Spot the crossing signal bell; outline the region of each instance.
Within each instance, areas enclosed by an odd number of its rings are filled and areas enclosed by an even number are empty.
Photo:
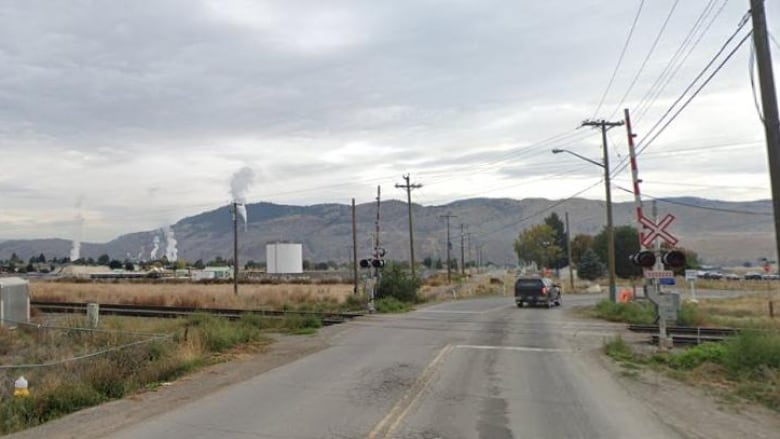
[[[654,266],[656,262],[656,258],[653,252],[649,251],[642,251],[635,254],[631,254],[629,258],[633,264],[640,266],[644,268],[650,268]]]

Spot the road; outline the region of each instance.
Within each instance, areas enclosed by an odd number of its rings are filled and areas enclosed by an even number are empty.
[[[574,302],[593,302],[593,297],[571,298],[561,309],[516,309],[510,296],[449,302],[401,315],[370,316],[351,323],[332,338],[328,348],[176,408],[114,433],[114,438],[432,438],[677,438],[678,434],[658,419],[643,403],[630,396],[596,358],[603,339],[613,333],[614,327],[605,323],[581,321],[564,310]]]

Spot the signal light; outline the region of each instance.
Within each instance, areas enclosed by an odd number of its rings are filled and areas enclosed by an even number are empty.
[[[654,267],[656,260],[656,258],[653,252],[649,251],[642,251],[635,254],[631,254],[629,258],[633,264],[646,268]]]
[[[384,267],[385,263],[386,262],[382,259],[372,259],[371,262],[372,266],[376,268],[380,268]]]
[[[665,265],[674,268],[678,268],[686,266],[686,259],[684,253],[679,251],[674,250],[666,253],[662,256],[662,261]]]
[[[359,266],[362,268],[368,268],[371,266],[371,262],[367,259],[361,259],[359,262]]]

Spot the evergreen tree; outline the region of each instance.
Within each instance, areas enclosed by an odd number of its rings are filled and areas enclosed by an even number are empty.
[[[587,249],[583,255],[581,260],[577,267],[577,273],[579,278],[587,280],[595,280],[603,276],[605,269],[604,265],[601,261],[596,253],[591,249]]]

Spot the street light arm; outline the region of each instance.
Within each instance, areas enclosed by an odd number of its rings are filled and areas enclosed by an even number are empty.
[[[551,151],[555,154],[557,154],[563,152],[568,153],[588,162],[596,165],[603,168],[605,167],[603,163],[596,161],[584,156],[572,151],[565,149],[554,149]]]

